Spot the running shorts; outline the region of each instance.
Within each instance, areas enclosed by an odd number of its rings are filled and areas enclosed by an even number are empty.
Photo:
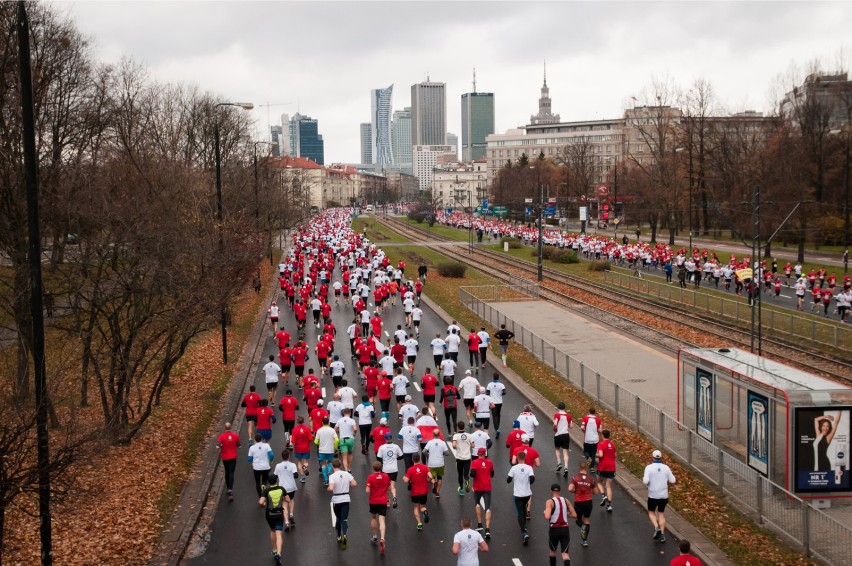
[[[347,437],[345,438],[341,438],[339,444],[339,449],[342,454],[349,453],[353,453],[354,447],[354,437]]]
[[[442,479],[444,475],[445,471],[445,467],[443,466],[439,466],[441,467],[430,467],[429,469],[432,474],[433,478],[436,480]]]
[[[387,512],[387,504],[375,504],[369,503],[369,514],[374,515],[386,516]]]
[[[554,436],[554,447],[557,449],[570,449],[570,435],[566,433],[567,434],[562,434]]]
[[[558,527],[550,527],[549,530],[548,540],[549,550],[557,552],[567,553],[570,539],[570,528],[567,526],[562,526]]]
[[[474,491],[474,500],[476,505],[477,505],[485,511],[489,511],[491,507],[491,491]]]
[[[657,499],[655,498],[648,498],[647,505],[648,512],[658,511],[662,514],[664,512],[668,502],[668,498]]]

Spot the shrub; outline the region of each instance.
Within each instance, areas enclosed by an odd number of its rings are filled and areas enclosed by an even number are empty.
[[[417,210],[412,210],[407,213],[408,218],[417,222],[420,223],[424,222],[427,213],[423,211]]]
[[[464,278],[466,270],[466,265],[456,262],[444,263],[438,264],[437,269],[438,274],[444,277],[453,278]]]
[[[611,263],[607,260],[594,260],[589,263],[589,271],[609,271],[611,268]]]
[[[562,256],[560,262],[566,264],[575,264],[580,263],[580,259],[575,251],[571,250],[562,250]]]
[[[520,249],[522,246],[518,238],[510,237],[502,237],[500,243],[501,247],[505,243],[509,243],[509,249]]]

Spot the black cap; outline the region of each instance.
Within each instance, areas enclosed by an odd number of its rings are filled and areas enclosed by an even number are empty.
[[[551,491],[561,491],[561,485],[558,483],[553,483],[551,486]]]

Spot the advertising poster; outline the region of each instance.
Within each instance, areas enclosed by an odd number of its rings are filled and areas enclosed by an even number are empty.
[[[769,468],[769,408],[768,399],[764,396],[754,392],[748,391],[748,465],[762,474],[768,476]]]
[[[700,368],[696,368],[696,432],[702,437],[711,442],[713,441],[713,378],[712,373]]]
[[[797,492],[835,492],[852,491],[849,470],[850,422],[851,407],[824,407],[822,408],[800,408],[796,410],[794,438],[796,444],[795,475],[795,486]]]

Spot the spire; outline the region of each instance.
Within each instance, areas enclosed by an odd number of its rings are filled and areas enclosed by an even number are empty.
[[[476,93],[476,75],[475,66],[473,69],[473,93]]]
[[[544,61],[544,77],[543,86],[546,87],[547,87],[546,78],[546,58]]]

